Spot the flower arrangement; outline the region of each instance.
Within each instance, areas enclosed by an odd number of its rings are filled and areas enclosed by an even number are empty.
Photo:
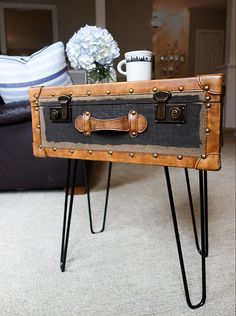
[[[110,33],[105,28],[103,29],[99,27],[86,25],[86,26],[79,29],[70,39],[66,45],[66,52],[70,63],[72,68],[77,69],[82,68],[86,70],[90,79],[94,82],[98,82],[104,79],[109,79],[114,80],[112,72],[112,61],[120,55],[120,52],[117,44]]]

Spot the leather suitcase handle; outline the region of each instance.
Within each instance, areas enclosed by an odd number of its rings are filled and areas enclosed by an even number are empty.
[[[76,118],[75,123],[75,128],[80,132],[87,136],[91,136],[91,132],[102,131],[112,131],[125,132],[129,132],[131,137],[136,137],[140,133],[144,132],[147,127],[147,119],[142,115],[138,114],[136,110],[130,110],[127,116],[111,119],[98,119],[91,116],[90,112],[86,112],[82,115]]]

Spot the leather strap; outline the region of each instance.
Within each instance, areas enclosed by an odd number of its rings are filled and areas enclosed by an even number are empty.
[[[97,119],[91,116],[91,112],[86,112],[81,116],[77,117],[75,121],[75,128],[80,132],[87,136],[91,136],[91,132],[102,131],[114,131],[129,132],[131,137],[136,137],[140,133],[144,132],[148,126],[147,119],[142,115],[138,114],[136,110],[130,110],[127,116],[111,119]]]

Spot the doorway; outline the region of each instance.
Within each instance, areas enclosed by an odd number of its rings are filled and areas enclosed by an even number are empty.
[[[200,74],[208,74],[217,72],[217,67],[224,65],[224,30],[212,30],[196,29],[195,62],[195,75]]]
[[[6,3],[0,3],[0,29],[1,35],[1,54],[14,55],[30,55],[34,52],[58,40],[57,23],[57,12],[55,5],[26,4]]]

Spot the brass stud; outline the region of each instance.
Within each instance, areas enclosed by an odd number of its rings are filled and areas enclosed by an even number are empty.
[[[91,114],[87,111],[86,113],[85,111],[85,115],[88,116]]]
[[[211,97],[208,95],[204,98],[208,101],[210,101]]]
[[[131,158],[134,157],[134,153],[129,153],[129,155]]]
[[[129,90],[129,93],[133,93],[134,91],[131,87]]]
[[[39,97],[38,94],[36,94],[33,96],[37,99]]]
[[[52,150],[55,151],[57,150],[56,147],[53,147]]]
[[[39,109],[39,107],[35,107],[35,111],[38,111]]]
[[[51,94],[52,97],[55,97],[55,93],[53,91]]]
[[[137,135],[135,131],[134,130],[131,134],[132,136],[136,136]]]
[[[37,148],[42,149],[42,145],[41,144],[37,146],[39,147]]]
[[[91,95],[91,91],[88,91],[87,94],[89,97]]]
[[[36,100],[35,103],[37,106],[39,104],[38,100]]]
[[[133,109],[131,112],[132,115],[135,115],[136,113],[135,109],[134,111]]]
[[[177,158],[178,160],[182,160],[183,159],[182,155],[178,155]]]
[[[204,155],[203,153],[201,156],[202,159],[205,159],[206,157],[205,153]]]
[[[111,151],[108,151],[108,154],[111,155],[113,154],[113,151],[109,150]]]
[[[179,86],[178,90],[181,92],[185,89],[184,88],[183,86]]]
[[[88,152],[91,156],[92,153],[92,150],[88,150]]]
[[[110,91],[108,89],[106,92],[107,95],[110,95]]]
[[[74,149],[70,149],[70,152],[73,153],[74,153]]]
[[[40,129],[40,124],[38,124],[37,127],[37,129]]]
[[[73,94],[72,90],[71,92],[70,90],[69,95],[72,96]]]
[[[155,92],[157,92],[157,88],[155,87],[153,87],[152,91]]]
[[[210,133],[210,129],[208,128],[206,128],[205,131],[206,133]]]
[[[86,136],[90,136],[90,133],[88,132],[85,133]]]
[[[154,157],[156,159],[158,156],[157,152],[156,154],[155,152],[153,155],[153,159]]]
[[[211,108],[211,103],[207,103],[206,106],[208,109]]]
[[[208,91],[209,89],[209,85],[205,85],[204,88],[205,91]]]

